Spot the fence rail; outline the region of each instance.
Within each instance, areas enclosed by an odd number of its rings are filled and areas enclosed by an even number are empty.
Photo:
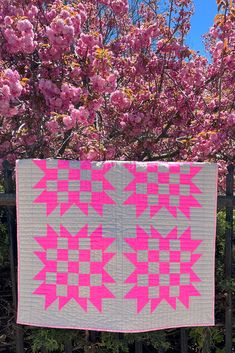
[[[0,207],[6,207],[7,220],[10,248],[10,261],[12,290],[12,296],[14,309],[16,312],[17,302],[17,278],[16,274],[17,262],[16,225],[15,218],[16,196],[14,192],[14,184],[12,176],[12,170],[8,162],[5,161],[3,165],[4,169],[4,183],[5,193],[0,193]],[[234,182],[234,166],[229,164],[226,180],[226,195],[219,195],[217,201],[217,208],[218,210],[226,208],[226,219],[227,225],[225,235],[225,279],[230,282],[232,278],[233,250],[233,210],[235,207]],[[224,325],[225,329],[225,353],[232,353],[232,337],[233,321],[232,298],[232,288],[228,289],[226,294],[225,317],[225,321]],[[15,344],[17,353],[24,353],[24,343],[23,330],[22,326],[15,324]],[[180,341],[181,353],[188,353],[188,339],[187,328],[180,328]],[[87,339],[92,343],[96,342],[99,334],[94,331],[90,331],[87,335]],[[143,346],[142,342],[136,341],[134,347],[135,353],[143,353]],[[66,342],[65,353],[72,353],[73,349],[72,342]],[[42,353],[47,353],[44,347],[40,348]],[[122,339],[122,334],[117,334],[118,339]]]

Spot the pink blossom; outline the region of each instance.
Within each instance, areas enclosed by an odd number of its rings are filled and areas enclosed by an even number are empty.
[[[35,49],[37,43],[34,39],[35,36],[32,23],[28,20],[19,20],[16,24],[16,28],[14,27],[12,22],[11,19],[7,19],[5,22],[6,27],[4,31],[4,35],[7,42],[7,48],[9,52],[14,53],[22,52],[28,54],[32,53]]]
[[[116,82],[116,78],[117,78],[116,74],[113,74],[109,75],[106,81],[106,92],[108,93],[112,93],[116,88],[117,83]]]
[[[98,39],[91,35],[82,33],[81,36],[81,41],[89,48],[91,48],[98,44],[99,44],[99,43]]]
[[[81,98],[82,90],[80,87],[75,87],[69,84],[65,83],[63,84],[62,85],[61,90],[60,97],[66,105],[70,104],[72,101],[72,103],[76,103],[79,102],[80,98]]]
[[[125,0],[112,0],[110,4],[112,9],[115,13],[116,14],[119,16],[126,14],[128,10],[128,2]]]
[[[73,109],[71,112],[71,116],[72,120],[77,122],[78,123],[85,125],[89,125],[88,119],[89,117],[89,112],[86,108],[82,107],[79,107],[79,109]]]
[[[227,122],[228,126],[229,126],[235,130],[235,113],[231,113],[228,115]]]
[[[91,76],[91,80],[94,90],[95,90],[100,93],[103,93],[105,90],[106,80],[101,77],[102,76],[96,75],[92,77]]]
[[[51,131],[49,132],[56,133],[57,133],[59,129],[59,125],[57,121],[53,120],[50,121],[46,123],[48,124],[46,124],[48,129]]]
[[[66,116],[63,117],[63,122],[67,129],[70,129],[75,126],[76,121],[73,120],[71,116],[66,115]]]
[[[2,72],[0,71],[1,74],[0,79],[0,115],[5,115],[12,116],[16,115],[18,111],[18,107],[11,107],[11,103],[15,102],[16,98],[19,98],[22,92],[23,88],[20,82],[20,76],[18,72],[16,70],[6,69],[6,70]]]
[[[4,18],[4,24],[7,26],[11,26],[13,23],[13,19],[11,17],[7,16]]]
[[[19,20],[17,23],[17,29],[21,32],[27,32],[32,30],[33,28],[33,27],[30,21],[28,20]]]
[[[117,90],[111,94],[110,98],[112,105],[116,107],[117,108],[121,109],[125,109],[129,107],[130,106],[130,102],[128,98],[126,97],[122,91],[118,90]]]
[[[31,5],[29,8],[28,12],[28,16],[31,18],[33,18],[37,15],[39,11],[38,7],[34,6],[36,5]]]

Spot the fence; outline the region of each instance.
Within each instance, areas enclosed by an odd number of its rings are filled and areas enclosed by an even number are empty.
[[[10,265],[12,289],[12,297],[14,309],[16,312],[17,304],[17,278],[16,274],[17,262],[17,251],[16,228],[15,215],[16,199],[14,191],[14,184],[12,176],[12,170],[8,162],[6,160],[3,164],[4,170],[4,185],[5,193],[0,193],[0,206],[6,207],[7,223],[9,236],[10,252]],[[224,195],[218,196],[218,203],[217,201],[218,210],[225,208],[226,212],[226,222],[227,224],[225,234],[225,280],[230,282],[232,278],[233,252],[233,210],[235,206],[234,185],[234,166],[229,164],[226,179],[226,194]],[[233,326],[232,289],[228,288],[226,293],[225,316],[224,329],[225,327],[225,353],[232,353],[232,336]],[[23,329],[21,325],[15,325],[15,337],[16,353],[24,353],[24,344]],[[188,343],[187,328],[180,328],[180,341],[181,353],[188,353]],[[143,346],[142,342],[136,341],[134,347],[135,353],[143,353]],[[88,337],[89,340],[94,343],[97,339],[98,333],[90,330]],[[71,342],[68,342],[65,346],[65,353],[72,353],[73,348]],[[122,339],[122,334],[117,334],[118,339]],[[48,353],[42,347],[41,352],[44,353]]]

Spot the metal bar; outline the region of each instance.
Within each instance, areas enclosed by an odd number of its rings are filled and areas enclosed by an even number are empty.
[[[233,238],[233,206],[226,206],[226,221],[225,244],[225,278],[228,283],[231,283],[232,275]],[[232,328],[233,320],[232,315],[233,317],[232,308],[232,291],[229,287],[226,294],[225,317],[225,353],[232,353]],[[230,197],[233,196],[234,178],[234,166],[229,164],[228,169],[228,173],[226,177],[226,196]]]
[[[143,353],[143,343],[140,341],[135,341],[135,353]]]
[[[96,342],[98,338],[99,333],[96,331],[89,331],[89,341],[93,343],[97,343]]]
[[[12,290],[13,304],[15,312],[16,314],[17,306],[17,277],[16,273],[17,255],[17,246],[16,233],[15,210],[15,206],[6,206],[7,216],[7,222],[9,238],[10,246],[10,269],[12,286]],[[5,192],[11,194],[14,192],[12,176],[12,171],[8,162],[4,160],[3,164],[4,172],[4,184]],[[16,324],[15,329],[15,333],[16,353],[24,353],[24,349],[23,332],[22,327]]]
[[[70,340],[67,341],[69,342],[66,342],[64,347],[65,353],[72,353],[72,341]]]
[[[124,337],[124,333],[116,332],[115,334],[116,338],[118,341],[123,340]],[[120,353],[120,350],[118,346],[117,349],[116,353]]]
[[[165,353],[165,352],[164,348],[159,348],[159,349],[158,353]]]
[[[225,196],[219,195],[217,201],[218,199],[218,203],[217,208],[220,209],[227,207],[230,207],[235,208],[235,196],[233,195],[223,195]]]
[[[181,353],[188,353],[188,336],[187,332],[185,328],[181,328],[180,330],[180,334],[181,348]]]
[[[235,208],[235,197],[234,195],[230,196],[223,195],[219,195],[217,200],[218,200],[217,204],[217,208],[220,209],[227,207],[231,207]],[[13,193],[0,193],[0,206],[16,206],[16,195]]]
[[[9,194],[0,193],[0,206],[16,206],[16,195],[12,193],[13,194],[7,193]]]

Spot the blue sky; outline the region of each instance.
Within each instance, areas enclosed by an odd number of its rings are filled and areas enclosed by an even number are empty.
[[[205,55],[204,44],[201,36],[206,33],[213,23],[214,17],[217,13],[217,9],[216,0],[194,0],[195,12],[191,20],[191,29],[187,39],[187,43],[191,49],[195,50],[200,52],[200,54]]]
[[[193,0],[195,10],[194,14],[191,18],[191,29],[187,37],[186,42],[190,48],[196,51],[199,51],[201,55],[209,57],[205,50],[202,35],[208,32],[209,29],[212,25],[214,21],[214,18],[217,12],[217,7],[216,0]],[[161,0],[160,3],[164,8],[166,4],[167,0]],[[134,0],[129,0],[130,5]]]

